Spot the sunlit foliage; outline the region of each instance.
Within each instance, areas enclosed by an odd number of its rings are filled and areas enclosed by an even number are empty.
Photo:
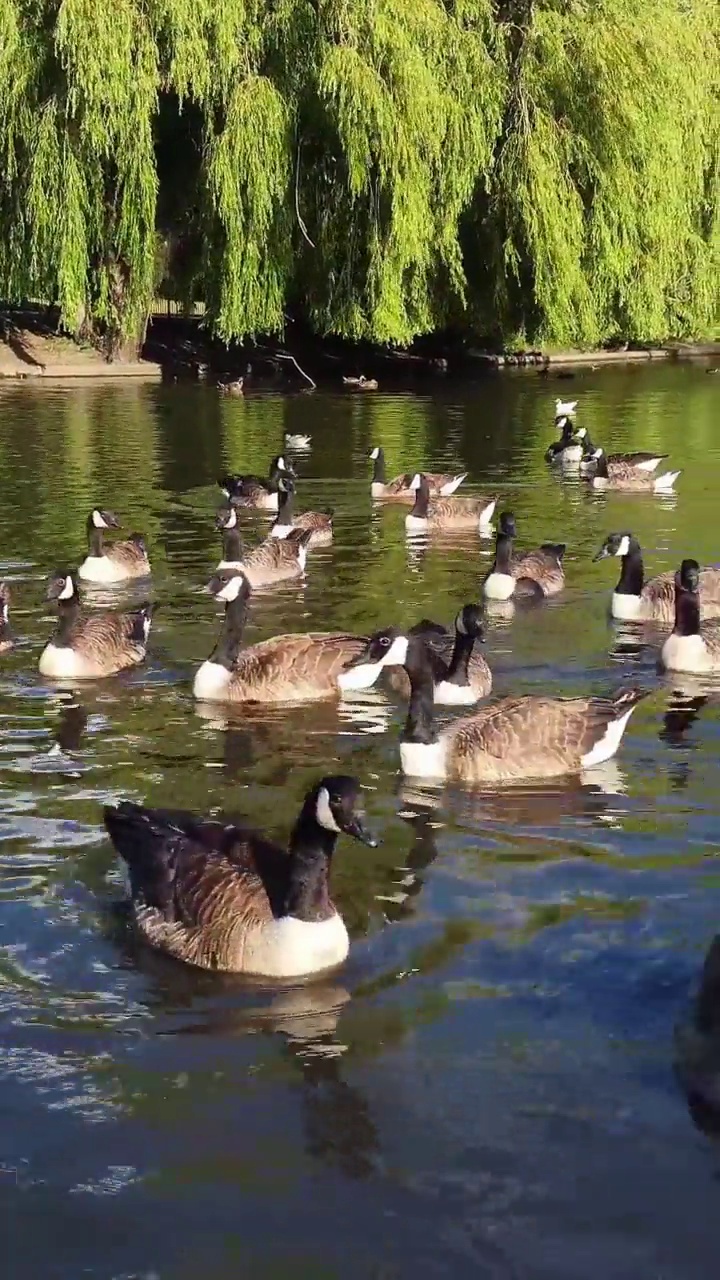
[[[720,6],[716,0],[278,0],[111,0],[0,0],[0,293],[11,302],[30,297],[57,301],[70,330],[104,331],[111,351],[141,333],[149,302],[164,275],[165,292],[205,302],[217,333],[226,338],[283,330],[290,309],[319,331],[402,343],[449,322],[527,341],[591,344],[617,332],[638,340],[706,332],[717,322],[720,291]]]

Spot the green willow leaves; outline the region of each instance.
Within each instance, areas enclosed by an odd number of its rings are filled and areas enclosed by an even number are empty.
[[[504,0],[142,0],[0,0],[0,293],[11,302],[35,297],[59,302],[65,324],[74,331],[103,329],[113,350],[140,334],[154,291],[205,302],[216,331],[225,339],[282,330],[289,310],[319,331],[400,343],[449,323],[510,339],[590,345],[616,333],[640,340],[708,332],[717,321],[720,295],[720,6],[716,0]]]

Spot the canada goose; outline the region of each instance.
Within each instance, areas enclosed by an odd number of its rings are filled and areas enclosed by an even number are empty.
[[[311,449],[311,436],[308,434],[295,434],[286,432],[284,436],[285,448],[297,451],[304,451]]]
[[[675,607],[674,628],[663,644],[660,657],[661,665],[668,670],[694,674],[707,674],[720,673],[720,619],[700,622],[700,602],[699,598],[700,572],[697,561],[685,558],[675,576]]]
[[[576,429],[570,417],[565,416],[557,419],[556,425],[561,431],[560,440],[551,444],[546,451],[544,456],[546,461],[554,464],[559,463],[566,465],[580,463],[583,455],[586,430],[582,428]]]
[[[380,447],[374,447],[369,456],[374,464],[371,486],[371,496],[375,499],[390,499],[406,501],[412,503],[416,500],[412,486],[413,473],[396,476],[392,481],[386,481],[384,450]],[[427,473],[426,477],[432,496],[451,496],[466,478],[467,473],[456,475],[437,473]]]
[[[645,582],[642,554],[639,542],[631,532],[611,533],[593,559],[594,563],[609,557],[621,558],[621,574],[611,599],[611,615],[619,620],[632,621],[649,621],[673,623],[675,611],[675,576],[673,572],[665,572]],[[720,568],[707,567],[700,570],[700,605],[704,617],[720,617]]]
[[[378,381],[375,379],[366,379],[363,374],[358,377],[348,376],[343,376],[343,384],[364,391],[374,391],[378,389]]]
[[[94,612],[84,617],[80,613],[80,604],[76,581],[70,573],[62,572],[50,578],[45,598],[58,601],[58,622],[54,635],[40,654],[39,671],[44,675],[56,678],[99,678],[111,675],[144,661],[151,624],[152,604],[146,603],[132,613]]]
[[[250,551],[245,551],[238,523],[237,512],[233,506],[219,508],[216,519],[216,527],[223,532],[223,555],[216,571],[227,569],[242,570],[253,588],[263,587],[302,576],[305,570],[308,546],[312,537],[313,530],[293,529],[283,538],[269,536]]]
[[[365,683],[353,687],[368,687],[376,681],[383,668],[389,668],[390,685],[407,698],[411,692],[404,666],[410,636],[420,634],[427,644],[432,664],[435,703],[450,705],[471,705],[489,694],[492,684],[491,672],[483,657],[473,650],[476,642],[484,640],[480,610],[476,605],[468,604],[456,616],[454,641],[448,633],[431,635],[425,629],[429,624],[422,624],[406,633],[396,628],[389,628],[375,633],[360,654],[352,660],[346,673],[339,678],[340,688],[348,677],[367,675]]]
[[[483,584],[483,593],[488,599],[504,601],[516,596],[541,598],[555,595],[564,588],[565,582],[562,561],[566,549],[565,544],[544,543],[536,550],[514,555],[513,544],[516,534],[515,518],[512,512],[503,512],[500,517],[493,565]]]
[[[605,455],[609,477],[612,479],[616,474],[622,477],[627,474],[635,472],[642,476],[649,475],[655,472],[660,463],[667,460],[669,454],[661,454],[644,451],[629,452]],[[598,458],[601,452],[596,448],[585,430],[581,470],[591,473],[596,469]]]
[[[313,633],[280,635],[243,649],[242,641],[251,587],[244,574],[225,571],[212,578],[208,588],[215,598],[226,603],[225,619],[219,639],[210,657],[197,671],[193,686],[194,697],[202,701],[244,703],[271,703],[312,700],[337,695],[339,687],[338,677],[347,662],[361,652],[367,643],[366,638],[339,633]]]
[[[218,485],[230,502],[236,505],[264,510],[278,511],[278,480],[285,473],[294,479],[296,473],[282,455],[278,455],[271,462],[267,479],[252,474],[242,475],[227,475],[218,479]]]
[[[562,417],[573,417],[576,411],[578,401],[566,402],[557,397],[555,404],[555,410],[556,424]]]
[[[633,688],[618,690],[608,698],[531,696],[505,697],[438,732],[434,723],[433,708],[434,684],[432,661],[426,642],[420,637],[409,637],[405,666],[411,687],[410,705],[400,747],[401,768],[406,775],[438,779],[446,778],[472,784],[493,783],[531,778],[550,778],[575,773],[608,760],[616,753],[631,713],[646,691]]]
[[[415,494],[414,506],[405,519],[406,532],[413,533],[436,530],[458,530],[475,528],[487,531],[490,527],[497,499],[484,497],[474,498],[431,498],[427,476],[417,473],[411,480],[411,488]]]
[[[365,828],[358,780],[351,776],[325,776],[307,794],[286,849],[250,829],[188,813],[147,809],[129,802],[104,809],[104,821],[113,844],[128,866],[134,920],[149,945],[204,969],[240,972],[275,978],[300,977],[339,965],[349,953],[347,928],[329,895],[329,870],[338,834],[344,833],[374,849],[378,843]]]
[[[9,624],[9,607],[11,599],[11,592],[8,584],[4,582],[0,582],[0,654],[8,652],[14,647],[15,639]]]
[[[311,532],[310,546],[327,545],[333,540],[333,509],[328,509],[324,512],[304,512],[295,516],[293,509],[294,486],[290,480],[281,478],[278,483],[278,515],[271,529],[271,537],[285,539],[292,529],[305,529]]]
[[[640,471],[628,464],[618,461],[613,464],[612,471],[602,448],[594,449],[595,470],[590,477],[590,482],[594,488],[601,490],[611,489],[627,491],[663,493],[668,494],[673,492],[675,482],[682,471],[664,473],[658,477],[647,471]]]
[[[108,546],[103,544],[103,530],[121,527],[114,513],[96,508],[88,516],[86,524],[88,541],[88,555],[78,569],[78,577],[89,582],[107,584],[150,576],[151,569],[143,536],[133,532],[127,540],[117,541]]]

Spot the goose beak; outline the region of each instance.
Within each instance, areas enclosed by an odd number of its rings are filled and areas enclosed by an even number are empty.
[[[368,847],[373,848],[377,848],[380,842],[364,825],[361,819],[356,815],[349,820],[344,828],[345,833],[354,838]]]
[[[593,557],[592,562],[594,563],[608,557],[610,553],[609,552],[606,545],[603,545],[596,555]]]

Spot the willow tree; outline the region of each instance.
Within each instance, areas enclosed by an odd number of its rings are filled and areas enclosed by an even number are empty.
[[[706,330],[720,295],[720,7],[715,0],[276,0],[112,0],[0,0],[0,293],[11,301],[39,298],[57,301],[66,327],[102,332],[111,355],[138,339],[159,277],[169,276],[168,287],[206,303],[213,328],[225,339],[281,330],[289,308],[320,331],[401,343],[447,322],[531,338],[591,343],[616,330],[641,338]]]

